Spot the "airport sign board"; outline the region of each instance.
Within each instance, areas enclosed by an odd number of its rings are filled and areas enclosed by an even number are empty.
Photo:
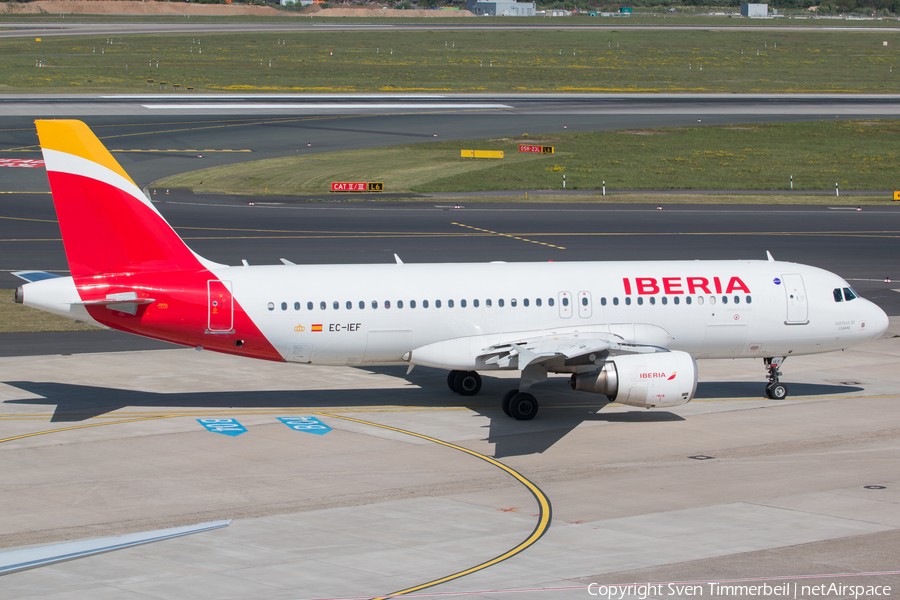
[[[531,145],[525,144],[519,144],[519,152],[542,153],[554,153],[554,146]]]

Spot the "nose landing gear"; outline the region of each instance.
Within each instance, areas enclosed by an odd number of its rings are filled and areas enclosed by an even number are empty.
[[[768,372],[767,377],[769,382],[766,386],[766,395],[771,399],[781,400],[787,397],[788,391],[786,386],[779,382],[779,377],[783,374],[778,370],[783,362],[785,357],[764,358],[765,366]]]

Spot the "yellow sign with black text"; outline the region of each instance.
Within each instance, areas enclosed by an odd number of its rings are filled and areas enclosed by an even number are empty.
[[[894,191],[893,198],[894,201],[900,201],[900,191]]]
[[[383,182],[367,182],[367,192],[384,192],[384,186]]]

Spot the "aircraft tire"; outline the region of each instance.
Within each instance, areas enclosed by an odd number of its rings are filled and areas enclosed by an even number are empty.
[[[456,386],[456,376],[463,372],[456,370],[452,370],[448,373],[447,382],[450,389],[456,393],[460,393],[458,388]]]
[[[511,416],[517,420],[530,420],[534,418],[538,411],[538,402],[534,396],[525,392],[520,392],[510,399],[509,408]]]
[[[453,387],[461,396],[474,396],[479,392],[482,386],[482,379],[478,373],[474,371],[469,371],[465,372],[459,371],[455,377]]]
[[[508,416],[512,416],[510,409],[510,402],[513,397],[519,393],[519,389],[512,389],[507,392],[503,397],[501,407],[504,413]]]
[[[776,382],[777,383],[771,383],[766,386],[766,394],[770,399],[779,400],[785,399],[787,397],[788,393],[787,387],[784,384]]]

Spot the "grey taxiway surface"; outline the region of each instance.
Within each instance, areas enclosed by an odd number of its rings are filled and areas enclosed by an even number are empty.
[[[320,598],[375,597],[477,569],[417,594],[460,592],[459,597],[588,598],[588,584],[766,578],[771,582],[900,585],[896,570],[900,545],[897,386],[900,324],[894,319],[883,339],[844,353],[789,359],[784,368],[793,397],[779,402],[762,399],[763,368],[754,361],[703,361],[697,400],[677,409],[650,412],[608,405],[570,390],[562,377],[543,383],[539,418],[523,424],[502,416],[497,398],[515,383],[506,377],[488,377],[481,395],[468,401],[446,390],[444,373],[432,370],[330,368],[263,363],[183,349],[72,353],[61,350],[0,358],[0,466],[0,547],[7,548],[234,518],[226,529],[7,576],[0,581],[0,598]],[[895,265],[898,210],[788,207],[773,209],[748,208],[486,205],[452,208],[437,201],[370,206],[365,203],[298,203],[272,197],[250,208],[247,199],[158,192],[153,197],[162,212],[199,253],[224,262],[384,262],[396,252],[408,262],[654,258],[762,258],[767,248],[781,259],[812,263],[838,272],[895,316],[900,310],[886,277]],[[270,121],[264,119],[92,117],[110,147],[119,140],[127,150],[236,146],[286,153],[303,138],[333,148],[390,143],[440,131],[446,136],[480,137],[560,128],[559,118],[479,115],[382,115]],[[49,195],[28,193],[2,195],[0,268],[65,269]],[[115,154],[141,186],[167,173],[194,168],[195,156],[137,151]],[[43,192],[40,169],[5,169],[4,191]],[[26,119],[3,119],[0,141],[6,149],[35,143]],[[292,430],[277,418],[314,415],[333,430],[322,436]],[[208,432],[196,420],[236,418],[248,431],[236,437]],[[584,128],[648,121],[645,116],[596,117]],[[566,250],[471,231],[463,224],[553,244]],[[204,164],[245,159],[225,152],[204,155]],[[495,458],[519,472],[521,480],[471,452]]]

